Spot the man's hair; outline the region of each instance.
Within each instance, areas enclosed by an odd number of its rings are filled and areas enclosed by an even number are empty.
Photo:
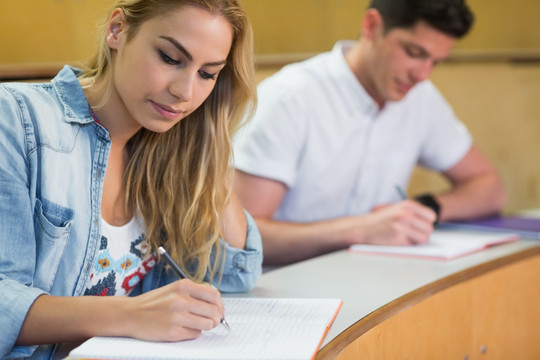
[[[461,38],[468,32],[472,25],[474,20],[474,16],[464,0],[372,0],[368,8],[372,8],[378,10],[384,21],[386,33],[394,28],[409,28],[414,26],[418,21],[422,20],[438,30],[446,34],[456,38]]]

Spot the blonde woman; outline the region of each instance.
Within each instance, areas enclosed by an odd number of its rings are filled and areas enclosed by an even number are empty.
[[[92,336],[126,336],[149,340],[174,341],[194,338],[219,324],[224,310],[219,291],[205,283],[211,283],[222,291],[248,291],[261,273],[262,252],[259,233],[230,190],[231,138],[255,100],[251,51],[251,33],[246,16],[235,0],[117,0],[103,27],[101,46],[86,70],[65,67],[49,84],[3,84],[0,88],[0,324],[0,358],[51,358],[60,346],[54,344],[84,340]],[[192,279],[178,280],[155,251],[162,245]],[[130,296],[86,296],[82,295],[126,295]]]

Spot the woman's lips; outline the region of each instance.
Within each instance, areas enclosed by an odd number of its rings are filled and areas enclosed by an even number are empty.
[[[151,101],[151,103],[155,110],[162,116],[169,119],[175,119],[179,117],[184,111],[180,110],[173,109],[173,108],[166,105],[161,104]]]

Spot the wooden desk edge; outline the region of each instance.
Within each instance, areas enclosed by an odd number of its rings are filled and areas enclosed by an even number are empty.
[[[38,79],[52,79],[62,68],[64,64],[56,63],[41,63],[35,64],[29,63],[27,64],[0,64],[0,81],[24,81]]]
[[[337,336],[317,352],[316,360],[333,359],[341,353],[345,348],[359,337],[377,325],[399,313],[417,304],[435,294],[453,286],[492,271],[517,262],[540,254],[540,246],[535,246],[510,255],[493,260],[467,269],[451,275],[417,289],[385,305],[361,319]]]

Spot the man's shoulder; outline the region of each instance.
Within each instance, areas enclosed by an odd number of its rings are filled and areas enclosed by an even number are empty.
[[[329,53],[323,53],[299,62],[291,63],[284,66],[279,70],[265,79],[260,83],[259,87],[276,87],[297,88],[308,87],[324,78],[328,77],[329,70],[331,63]]]

